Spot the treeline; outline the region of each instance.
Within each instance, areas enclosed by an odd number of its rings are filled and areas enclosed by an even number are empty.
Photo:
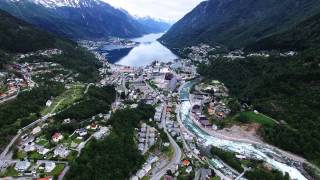
[[[34,88],[30,91],[21,92],[16,99],[0,105],[0,129],[1,127],[0,136],[0,145],[1,147],[6,144],[11,136],[16,134],[18,129],[23,127],[40,117],[40,112],[45,105],[46,101],[52,97],[58,95],[64,91],[64,86],[61,84],[52,82],[50,85],[42,86]]]
[[[108,137],[101,141],[92,141],[84,150],[80,157],[75,162],[71,164],[71,168],[66,177],[66,179],[79,180],[85,179],[106,180],[123,180],[127,179],[141,167],[145,160],[138,150],[137,145],[134,140],[134,128],[138,127],[139,122],[143,120],[147,120],[152,117],[153,117],[154,111],[153,107],[145,104],[139,104],[138,108],[134,109],[126,109],[117,111],[112,117],[110,121],[112,128],[112,132]]]
[[[116,93],[114,87],[110,86],[101,87],[91,86],[86,94],[81,101],[64,111],[62,112],[55,117],[58,119],[63,119],[70,118],[79,121],[89,118],[100,113],[106,113],[110,110],[112,102],[114,101],[116,97]]]
[[[235,157],[235,153],[223,150],[219,148],[213,147],[211,149],[211,153],[216,156],[218,157],[231,167],[240,173],[242,173],[244,170],[242,166],[241,167],[241,162]]]
[[[37,50],[42,49],[50,48],[54,47],[55,37],[48,33],[37,29],[33,27],[29,24],[25,22],[14,17],[8,13],[0,9],[0,48],[9,52],[16,53],[23,53]]]
[[[282,172],[275,170],[267,170],[263,168],[259,167],[257,167],[250,171],[248,171],[245,173],[245,177],[248,179],[253,180],[290,180],[290,177],[288,173],[287,174],[286,172],[284,176]]]
[[[265,58],[253,57],[244,59],[228,60],[223,58],[211,61],[209,65],[201,64],[198,69],[199,73],[208,80],[216,79],[222,81],[229,88],[232,95],[236,97],[241,101],[253,105],[255,109],[276,119],[282,123],[274,127],[264,127],[261,133],[265,140],[281,148],[301,155],[320,166],[320,130],[319,132],[320,124],[320,103],[320,70],[318,66],[320,62],[320,53],[312,49],[301,52],[298,56],[288,57],[273,56],[269,58]]]
[[[33,56],[28,58],[24,58],[23,61],[26,62],[54,62],[62,65],[64,68],[72,70],[74,73],[78,73],[80,75],[75,79],[84,82],[95,82],[99,79],[99,74],[98,70],[101,66],[101,63],[97,60],[93,54],[82,48],[68,41],[61,40],[57,39],[53,47],[61,50],[64,52],[60,55],[58,55],[51,57],[37,56]]]
[[[57,56],[49,59],[44,57],[24,59],[25,61],[30,62],[49,61],[58,63],[64,66],[65,68],[73,70],[75,73],[79,73],[77,80],[81,81],[90,82],[95,82],[98,78],[98,69],[101,65],[94,55],[90,53],[86,50],[80,47],[74,42],[70,40],[64,39],[56,36],[50,33],[40,30],[25,22],[16,18],[5,12],[0,10],[0,50],[14,54],[17,53],[25,53],[53,48],[59,49],[63,51],[62,55]],[[1,53],[0,51],[0,59],[1,57],[0,68],[3,61]]]

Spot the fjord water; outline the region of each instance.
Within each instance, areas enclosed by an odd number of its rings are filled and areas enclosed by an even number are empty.
[[[148,65],[154,61],[168,62],[172,61],[177,58],[177,56],[173,54],[170,50],[157,41],[157,39],[161,37],[164,33],[159,33],[155,34],[149,34],[139,38],[131,39],[133,41],[141,43],[136,47],[135,47],[125,56],[115,63],[116,64],[130,66],[143,66]]]
[[[210,135],[203,130],[195,123],[190,119],[189,113],[191,108],[191,104],[189,100],[189,92],[191,88],[197,81],[192,81],[185,84],[182,88],[180,92],[180,99],[182,99],[181,107],[180,112],[181,119],[186,128],[192,133],[199,138],[205,140],[205,144],[209,146],[213,146],[221,148],[241,154],[251,158],[264,161],[271,165],[275,168],[284,173],[287,172],[292,179],[303,180],[307,180],[307,178],[296,168],[291,164],[295,164],[286,158],[279,156],[279,152],[266,146],[262,145],[260,146],[247,143],[238,142],[229,140],[220,139],[211,135]],[[273,156],[277,157],[284,162],[280,162],[273,158]]]

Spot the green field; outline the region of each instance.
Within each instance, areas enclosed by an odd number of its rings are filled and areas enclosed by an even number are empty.
[[[83,84],[73,84],[70,89],[66,90],[66,91],[54,99],[52,104],[51,105],[51,106],[45,108],[41,113],[43,115],[47,115],[45,114],[57,112],[67,107],[83,97],[83,94],[85,87]]]
[[[4,86],[0,86],[0,93],[4,93],[7,92],[8,88],[5,84]]]
[[[255,122],[260,124],[264,126],[272,127],[276,125],[276,120],[273,119],[263,114],[259,113],[257,114],[251,111],[247,111],[249,112],[241,112],[238,119],[242,122]]]
[[[14,168],[14,166],[12,166],[8,168],[5,172],[0,174],[0,177],[14,177],[19,175],[19,171],[18,173]]]
[[[56,164],[56,166],[50,174],[47,175],[51,175],[56,178],[57,178],[63,170],[64,170],[65,166],[64,164]]]

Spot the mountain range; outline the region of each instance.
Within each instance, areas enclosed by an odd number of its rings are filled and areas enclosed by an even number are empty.
[[[306,19],[316,14],[320,9],[320,4],[318,0],[285,0],[281,1],[273,0],[209,0],[201,3],[172,27],[161,39],[163,43],[171,47],[180,47],[204,42],[209,44],[220,43],[232,48],[241,48],[257,42],[262,39],[266,38],[275,34],[283,32],[295,26]]]
[[[0,3],[0,8],[19,18],[24,20],[40,28],[68,38],[76,38],[89,39],[102,38],[107,36],[128,37],[136,37],[144,34],[164,31],[170,27],[169,24],[158,20],[154,20],[149,17],[147,21],[145,20],[137,19],[124,10],[115,8],[108,4],[100,0],[2,0]]]

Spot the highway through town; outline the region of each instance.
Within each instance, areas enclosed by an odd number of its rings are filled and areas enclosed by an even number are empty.
[[[167,170],[179,164],[181,160],[182,152],[179,146],[167,131],[166,126],[166,110],[167,106],[165,104],[163,111],[163,113],[161,119],[161,124],[164,130],[164,131],[167,135],[169,139],[171,145],[174,151],[174,154],[172,158],[168,164],[156,173],[152,175],[151,180],[158,180],[166,174]]]

